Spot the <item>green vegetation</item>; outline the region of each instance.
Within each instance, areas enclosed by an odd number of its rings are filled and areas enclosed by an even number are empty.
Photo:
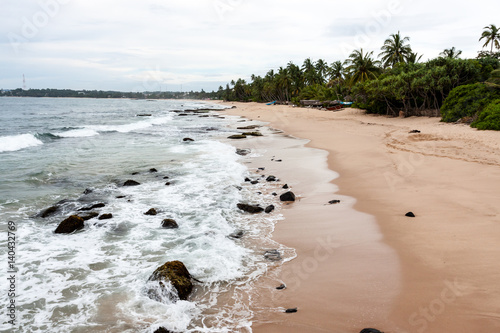
[[[500,130],[500,99],[494,100],[485,107],[484,110],[479,113],[477,120],[472,123],[471,126],[476,128],[480,130]]]

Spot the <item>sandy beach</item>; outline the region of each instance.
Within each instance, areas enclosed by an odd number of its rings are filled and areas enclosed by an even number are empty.
[[[263,152],[259,163],[288,183],[300,199],[282,209],[285,219],[276,226],[273,237],[278,242],[296,249],[297,257],[261,279],[259,291],[255,296],[254,332],[358,332],[365,327],[373,327],[385,332],[500,332],[500,214],[500,132],[478,131],[465,125],[439,123],[439,118],[391,118],[365,114],[359,109],[346,109],[337,112],[250,103],[222,103],[237,107],[223,112],[269,123],[269,126],[301,140],[257,141],[238,142],[239,146],[252,145]],[[298,307],[298,313],[284,314],[284,309]],[[284,291],[274,289],[281,283],[288,285]],[[312,149],[304,156],[304,143]],[[410,210],[416,217],[405,217]],[[341,200],[336,204],[327,204],[331,200]]]

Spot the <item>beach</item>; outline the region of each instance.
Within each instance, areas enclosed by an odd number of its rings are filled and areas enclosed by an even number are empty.
[[[296,250],[297,257],[265,275],[255,296],[253,332],[358,332],[368,326],[386,332],[498,332],[500,328],[500,292],[498,262],[500,258],[500,217],[499,213],[500,191],[500,132],[478,131],[465,125],[440,123],[438,118],[393,118],[365,114],[362,110],[348,108],[337,112],[264,104],[227,102],[222,105],[237,107],[222,112],[268,123],[271,128],[282,130],[285,134],[299,139],[295,147],[278,140],[265,142],[267,152],[257,161],[289,183],[299,200],[283,207],[284,220],[277,224],[273,234],[273,240]],[[305,145],[315,149],[302,158],[300,148]],[[284,309],[296,307],[297,313],[284,313]],[[282,283],[288,286],[283,290],[274,289]],[[404,216],[411,211],[416,217]]]

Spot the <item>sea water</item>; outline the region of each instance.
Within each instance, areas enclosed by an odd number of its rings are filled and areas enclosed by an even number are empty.
[[[261,195],[265,188],[258,193],[243,182],[249,172],[232,146],[223,139],[235,132],[236,117],[219,117],[215,111],[182,113],[186,110],[215,109],[225,107],[199,102],[153,100],[24,98],[0,98],[0,219],[3,236],[0,240],[2,317],[1,332],[152,332],[161,326],[176,332],[250,332],[252,323],[251,296],[252,283],[274,263],[263,258],[262,249],[272,247],[287,251],[267,238],[273,226],[281,217],[279,213],[254,216],[242,213],[236,207],[240,201],[264,204],[272,203],[273,197]],[[173,260],[181,260],[196,279],[194,291],[188,300],[152,299],[148,296],[149,277],[158,266]],[[69,234],[55,234],[54,230],[61,221],[72,214],[86,215],[80,209],[102,202],[106,206],[92,210],[100,214],[113,214],[109,220],[89,219],[82,230]],[[163,229],[160,222],[166,218],[176,219],[179,229]],[[7,306],[15,300],[15,323],[9,322]],[[44,219],[39,213],[55,204],[59,208]],[[15,296],[9,295],[9,279],[13,274],[15,278]],[[239,240],[228,235],[244,229],[244,237]],[[128,187],[122,185],[130,178],[141,185]],[[8,227],[15,224],[14,238],[8,239]],[[157,209],[157,216],[144,215],[151,208]]]

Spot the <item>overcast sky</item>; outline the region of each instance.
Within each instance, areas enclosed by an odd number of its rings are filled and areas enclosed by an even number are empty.
[[[484,44],[478,41],[485,26],[492,24],[500,26],[500,1],[470,0],[445,1],[429,0],[358,0],[354,1],[320,0],[167,0],[0,0],[0,88],[20,88],[25,74],[27,88],[61,88],[133,91],[172,90],[215,90],[233,79],[242,78],[249,80],[251,74],[262,75],[291,61],[299,65],[308,57],[315,61],[321,58],[331,63],[337,60],[345,60],[354,49],[362,48],[378,55],[383,42],[391,34],[400,31],[402,35],[410,37],[410,44],[414,51],[424,55],[422,60],[437,57],[440,52],[453,46],[463,51],[462,57],[475,57]]]

